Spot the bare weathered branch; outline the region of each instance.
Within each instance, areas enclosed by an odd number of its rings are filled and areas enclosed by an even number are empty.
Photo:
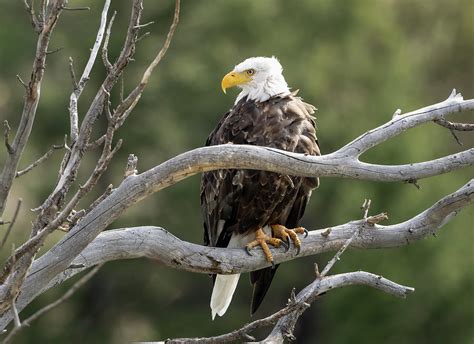
[[[414,292],[414,288],[398,284],[381,276],[362,271],[358,271],[323,277],[318,277],[298,294],[294,302],[301,305],[310,304],[323,294],[334,289],[354,285],[365,285],[382,291],[397,297],[405,298],[409,294]],[[270,334],[262,343],[283,343],[288,339],[294,339],[292,334],[296,323],[299,317],[308,307],[300,307],[293,310],[284,316],[280,318]]]
[[[91,104],[81,124],[78,136],[72,149],[55,188],[48,198],[44,201],[40,208],[43,212],[54,206],[60,208],[64,199],[72,184],[77,179],[77,173],[88,145],[93,126],[98,117],[103,111],[105,102],[111,90],[120,76],[123,70],[127,65],[134,53],[136,40],[138,33],[138,29],[133,29],[139,22],[143,8],[142,4],[143,0],[134,0],[132,4],[132,11],[130,17],[129,24],[123,48],[117,60],[109,71],[99,90]],[[35,232],[39,230],[44,222],[40,216],[35,223]]]
[[[44,74],[46,57],[50,40],[51,34],[56,24],[63,7],[67,2],[67,0],[57,0],[51,4],[49,14],[41,28],[38,38],[36,52],[31,75],[27,90],[20,122],[18,129],[12,144],[12,149],[13,153],[7,156],[2,173],[0,177],[0,218],[4,211],[7,198],[17,171],[19,161],[29,137],[34,121],[39,100],[42,79]],[[30,14],[36,18],[32,9],[30,1],[26,0],[25,3]]]
[[[468,100],[467,103],[463,101],[463,96],[454,89],[445,101],[417,110],[404,114],[399,114],[390,121],[383,125],[360,136],[334,153],[340,156],[357,158],[369,149],[395,136],[408,129],[416,126],[428,120],[437,120],[443,118],[447,114],[463,111],[474,108],[473,104],[474,100]],[[464,104],[468,108],[463,108]]]
[[[71,262],[99,233],[128,207],[151,194],[199,172],[225,168],[251,168],[302,176],[329,176],[390,181],[400,180],[407,181],[439,174],[474,164],[474,148],[435,160],[416,164],[396,166],[385,166],[359,162],[359,156],[372,147],[416,125],[441,118],[449,114],[474,108],[474,100],[465,101],[455,91],[446,101],[393,118],[390,122],[363,135],[334,153],[319,157],[308,157],[268,148],[243,146],[225,146],[201,148],[181,155],[140,175],[131,175],[110,195],[80,221],[53,249],[38,260],[38,264],[47,262],[47,258],[57,250],[64,254],[62,250],[72,244],[71,238],[74,237],[74,243],[63,260],[57,261],[52,269],[31,270],[44,279],[38,285],[41,289],[59,272],[67,268]],[[101,158],[89,179],[65,206],[65,197],[76,176],[81,160],[88,146],[92,126],[100,113],[108,111],[108,98],[111,90],[133,55],[138,37],[142,4],[141,0],[135,0],[123,49],[117,60],[109,70],[107,76],[84,118],[80,131],[70,153],[64,161],[61,176],[54,191],[43,204],[30,240],[18,249],[6,266],[11,268],[13,262],[20,262],[22,267],[0,287],[0,298],[4,300],[15,293],[15,288],[19,288],[34,255],[46,236],[68,218],[76,203],[96,182],[107,166],[121,141],[112,150],[112,138],[117,125],[121,125],[135,105],[149,79],[151,72],[165,54],[179,18],[179,0],[177,0],[173,22],[163,47],[145,72],[140,83],[109,117],[109,122]],[[331,241],[334,232],[324,231],[317,238]],[[28,293],[21,293],[21,308],[28,302]],[[358,236],[351,239],[346,246],[360,240]],[[106,41],[110,33],[106,33]],[[52,13],[53,7],[47,12]],[[370,224],[367,220],[364,225]],[[6,278],[4,273],[2,281]]]
[[[258,169],[299,176],[336,176],[340,177],[387,181],[417,179],[448,172],[452,170],[474,164],[474,148],[442,158],[426,162],[406,165],[392,166],[370,164],[360,162],[354,154],[343,153],[357,147],[356,151],[361,152],[385,140],[385,137],[392,137],[410,128],[452,113],[474,109],[474,100],[464,100],[457,94],[438,104],[400,116],[360,137],[337,152],[320,157],[306,156],[268,148],[249,146],[225,145],[201,148],[182,154],[144,173],[126,178],[116,190],[77,224],[50,252],[41,257],[45,260],[50,253],[66,248],[68,258],[63,259],[55,263],[54,269],[44,269],[39,273],[45,284],[61,271],[65,270],[76,256],[107,226],[115,220],[124,210],[147,196],[196,173],[223,168],[245,168]],[[51,229],[53,225],[60,226],[73,208],[67,207],[61,213],[61,222],[57,223],[58,218],[48,224],[44,232]],[[4,284],[0,289],[0,297],[9,291]],[[408,241],[412,238],[410,233],[398,237]],[[39,233],[37,245],[42,242],[44,233]],[[29,243],[18,249],[29,252]],[[231,264],[222,270],[235,271]],[[218,272],[214,266],[211,272]],[[218,267],[225,267],[225,262]],[[38,284],[41,289],[45,285]],[[75,241],[69,241],[73,236]],[[321,234],[318,238],[324,238]]]
[[[277,322],[275,329],[267,339],[261,343],[283,343],[284,337],[289,329],[288,326],[294,325],[281,320],[287,320],[289,316],[297,313],[298,316],[308,308],[310,303],[326,292],[339,288],[354,285],[365,285],[382,291],[398,297],[406,297],[406,295],[413,292],[413,288],[401,285],[377,275],[361,271],[328,276],[323,278],[318,278],[312,283],[301,291],[293,300],[291,298],[288,305],[271,316],[251,322],[239,329],[223,335],[205,338],[186,338],[170,339],[166,340],[166,344],[195,343],[225,343],[240,340],[249,340],[249,333],[255,329],[268,326]]]
[[[369,228],[362,228],[354,230],[354,233],[346,241],[333,257],[326,265],[320,273],[317,264],[315,264],[315,272],[316,278],[313,283],[304,289],[298,296],[294,298],[294,304],[302,306],[297,307],[280,318],[270,334],[263,342],[266,343],[284,343],[286,339],[294,340],[294,328],[299,318],[303,313],[316,298],[324,292],[320,290],[319,285],[326,277],[329,272],[352,242],[360,234],[362,229],[371,230],[370,226],[372,226],[382,220],[386,219],[386,214],[380,214],[369,218],[368,213],[371,203],[371,199],[365,199],[361,209],[364,211],[363,218],[369,226]],[[357,275],[345,274],[349,280],[354,279],[357,281],[360,278],[365,281],[359,284],[371,285],[376,288],[380,288],[380,281],[382,281],[382,276],[377,276],[378,282],[373,274],[363,272],[362,275]],[[383,286],[395,286],[396,290],[395,295],[401,297],[405,297],[408,292],[413,292],[414,288],[399,286],[394,282],[384,279]],[[393,291],[389,289],[385,292],[392,293]],[[332,286],[327,290],[333,290]],[[384,290],[384,288],[379,289]]]
[[[89,215],[82,218],[75,228],[59,243],[50,251],[34,262],[17,301],[17,306],[20,310],[39,294],[71,277],[86,268],[112,260],[147,257],[171,267],[195,272],[231,274],[253,271],[270,265],[262,255],[248,256],[244,250],[206,247],[181,241],[166,230],[156,227],[141,227],[102,232],[87,248],[80,250],[80,255],[73,259],[75,247],[83,240],[80,236],[86,234],[91,225],[90,218],[98,215],[95,208]],[[474,202],[474,179],[457,191],[445,197],[420,214],[402,223],[386,226],[370,224],[364,219],[333,227],[329,235],[325,236],[321,235],[325,229],[311,231],[304,241],[299,255],[278,250],[272,252],[276,264],[297,258],[340,249],[355,232],[360,232],[350,243],[350,247],[370,249],[402,246],[425,237],[435,232],[463,209]],[[11,319],[8,314],[0,318],[0,328],[4,327]],[[72,236],[76,240],[69,240]]]
[[[93,124],[102,110],[106,96],[127,64],[133,52],[137,33],[133,28],[139,21],[142,10],[142,0],[134,0],[132,7],[132,12],[126,38],[122,52],[115,65],[114,72],[108,74],[84,118],[76,143],[66,157],[58,183],[55,189],[39,208],[40,212],[37,218],[34,222],[31,237],[27,242],[20,246],[15,254],[7,260],[3,273],[0,279],[5,282],[3,286],[4,293],[0,296],[0,309],[9,308],[8,304],[1,301],[10,298],[4,296],[12,294],[21,283],[37,251],[47,236],[65,221],[76,204],[84,194],[85,189],[80,188],[58,216],[57,211],[64,206],[66,194],[76,178],[78,169],[86,148]],[[57,0],[54,9],[61,10],[66,1]],[[90,179],[94,180],[99,172],[103,172],[102,167],[94,170],[93,175]],[[13,266],[13,260],[18,264],[13,275],[9,275]],[[35,105],[40,97],[37,93]],[[41,33],[46,32],[47,24]],[[108,154],[107,159],[112,158]],[[1,190],[0,188],[0,202],[1,200]],[[51,14],[53,9],[49,10]]]
[[[129,24],[122,51],[108,73],[89,109],[86,114],[79,130],[78,120],[77,101],[87,80],[99,49],[105,32],[107,12],[111,0],[106,0],[101,18],[101,24],[98,31],[97,38],[81,78],[77,82],[71,60],[70,67],[74,89],[70,101],[71,133],[71,149],[66,152],[60,171],[60,177],[55,188],[45,201],[38,209],[38,215],[34,223],[30,239],[18,248],[7,260],[1,277],[2,287],[0,298],[0,311],[4,312],[13,307],[17,296],[27,272],[36,253],[48,235],[66,221],[76,219],[71,213],[78,202],[97,182],[122,144],[122,139],[113,145],[113,135],[117,127],[117,117],[109,116],[109,126],[103,142],[102,154],[94,170],[87,181],[66,204],[66,196],[77,176],[77,172],[84,154],[87,149],[93,124],[103,110],[107,113],[108,98],[111,90],[134,54],[140,26],[140,19],[143,8],[142,0],[133,0]],[[16,161],[11,162],[7,160],[0,181],[0,205],[2,214],[11,184],[10,175],[16,173],[17,163],[30,132],[39,97],[39,85],[41,80],[33,80],[37,77],[35,69],[28,87],[25,108],[29,105],[35,108],[27,114],[31,120],[26,129],[26,135],[21,123],[17,133],[22,132],[23,141],[21,149],[17,149],[16,141],[18,134],[9,150]],[[41,51],[41,57],[38,52],[35,61],[42,76],[44,72],[44,57],[48,54],[47,45],[49,41],[49,35],[61,10],[83,8],[70,8],[66,7],[67,0],[42,1],[40,7],[40,15],[36,16],[33,10],[32,2],[26,0],[24,4],[29,5],[28,9],[35,19],[42,24],[38,46]],[[48,153],[44,158],[28,167],[26,172],[48,157]],[[164,52],[168,48],[170,36],[165,43]],[[46,41],[41,41],[42,35],[48,37]],[[82,215],[85,211],[75,213]],[[28,96],[32,99],[29,103]]]

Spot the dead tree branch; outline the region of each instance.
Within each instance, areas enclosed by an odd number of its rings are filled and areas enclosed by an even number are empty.
[[[76,285],[60,299],[21,323],[18,313],[38,295],[85,269],[111,260],[144,257],[152,258],[174,268],[203,273],[236,273],[252,271],[269,265],[262,256],[247,256],[243,250],[206,247],[183,242],[163,229],[155,227],[141,227],[102,232],[129,207],[152,194],[200,172],[221,169],[256,169],[306,177],[336,177],[383,181],[402,181],[415,183],[417,179],[433,176],[474,165],[474,148],[426,162],[393,166],[364,163],[358,159],[367,150],[416,126],[433,121],[451,130],[472,130],[472,124],[448,122],[444,116],[474,109],[474,100],[465,100],[454,90],[446,101],[404,114],[398,110],[389,122],[362,135],[335,152],[321,156],[306,156],[266,147],[227,145],[200,148],[181,154],[141,174],[136,174],[136,159],[132,156],[124,179],[117,189],[108,188],[104,194],[83,210],[74,210],[81,200],[98,182],[123,142],[120,138],[114,143],[114,134],[124,123],[140,99],[153,71],[167,52],[179,21],[180,0],[176,0],[173,19],[162,47],[144,72],[139,83],[127,96],[123,98],[123,72],[134,56],[141,29],[149,25],[140,23],[143,10],[143,0],[132,0],[128,26],[121,52],[114,62],[109,61],[108,44],[115,13],[106,25],[110,0],[105,0],[95,42],[80,79],[76,79],[73,62],[70,58],[70,70],[73,86],[69,101],[70,145],[64,144],[65,151],[57,182],[50,194],[38,208],[29,239],[17,248],[7,260],[0,278],[0,331],[13,319],[16,329],[5,339],[9,341],[18,330],[71,295],[76,290]],[[387,226],[378,225],[378,221],[385,218],[384,214],[368,218],[366,204],[364,219],[321,230],[311,231],[298,257],[339,250],[316,280],[293,299],[288,306],[270,317],[254,322],[228,335],[235,339],[250,339],[248,332],[256,328],[278,322],[272,334],[281,339],[291,332],[299,316],[317,296],[329,289],[352,284],[365,284],[399,296],[407,295],[412,289],[364,272],[327,276],[329,270],[348,247],[375,248],[401,246],[434,232],[474,200],[474,183],[473,179],[459,190],[445,197],[424,212],[403,223]],[[32,129],[38,104],[47,55],[55,52],[47,50],[51,35],[62,10],[84,10],[89,8],[67,6],[67,0],[42,1],[37,7],[32,0],[23,0],[38,39],[30,82],[26,83],[17,77],[26,90],[23,112],[13,142],[9,142],[10,126],[4,122],[4,142],[8,152],[0,180],[0,219],[3,214],[13,179],[29,171],[49,157],[56,146],[22,171],[18,171],[18,164]],[[102,60],[106,68],[106,74],[99,89],[79,124],[78,101],[87,82],[101,47]],[[99,147],[103,148],[95,167],[73,195],[69,192],[77,182],[79,168],[88,149]],[[35,261],[35,256],[49,234],[57,228],[71,229],[56,245]],[[108,122],[107,129],[93,142],[90,135],[99,116],[105,116]],[[121,85],[119,104],[113,110],[110,93],[120,79]],[[277,250],[274,254],[275,263],[295,259],[296,255]],[[3,246],[17,217],[21,202],[19,203],[2,242]],[[85,283],[88,273],[77,285]]]
[[[277,323],[274,330],[268,338],[262,343],[283,343],[283,339],[288,330],[282,320],[295,313],[303,312],[315,300],[323,294],[334,289],[354,285],[365,285],[382,291],[397,297],[405,297],[410,293],[414,292],[413,288],[401,285],[391,281],[381,276],[362,271],[358,271],[328,276],[323,278],[317,278],[294,298],[290,299],[289,303],[286,307],[266,318],[257,320],[246,325],[241,328],[230,333],[218,336],[205,338],[188,338],[170,339],[166,340],[166,344],[195,343],[225,343],[238,340],[256,340],[248,334],[255,329],[268,326]]]
[[[317,157],[300,155],[269,148],[250,146],[226,145],[201,148],[182,154],[150,170],[138,175],[132,175],[125,179],[118,188],[107,197],[95,208],[81,219],[60,242],[35,263],[39,264],[30,272],[40,278],[37,284],[38,289],[29,295],[24,291],[18,301],[18,307],[22,307],[54,278],[59,273],[66,270],[71,263],[100,232],[117,218],[127,208],[151,194],[176,183],[183,179],[199,172],[227,168],[251,168],[301,176],[338,177],[385,181],[401,181],[422,178],[447,172],[474,164],[474,149],[469,149],[462,152],[430,161],[406,165],[391,166],[363,163],[358,160],[358,156],[372,147],[408,129],[453,113],[474,109],[474,100],[463,100],[459,94],[453,93],[448,99],[440,103],[396,117],[385,124],[364,134],[334,153]],[[27,252],[32,252],[31,248],[38,247],[48,233],[61,225],[69,215],[75,204],[70,201],[60,214],[44,228],[18,249],[15,256],[7,264],[7,273],[12,261],[16,261]],[[230,265],[226,266],[224,258],[220,266],[222,271],[213,267],[212,272],[235,273],[239,269]],[[9,283],[0,286],[0,299],[4,299],[10,293]],[[65,258],[56,260],[52,268],[45,269],[51,256]],[[247,269],[257,268],[258,264],[251,265],[251,260],[245,259],[250,263]],[[335,236],[328,234],[328,239]]]
[[[316,279],[295,297],[293,289],[289,300],[287,306],[278,311],[266,318],[257,320],[227,334],[214,337],[204,338],[186,338],[167,340],[166,343],[224,343],[241,339],[250,340],[254,342],[255,338],[249,335],[249,332],[261,327],[268,326],[276,323],[271,333],[262,343],[284,343],[286,339],[293,340],[295,339],[293,335],[294,328],[299,318],[310,305],[314,301],[321,295],[336,288],[357,284],[370,286],[396,296],[405,298],[408,293],[414,292],[413,288],[400,285],[384,278],[370,273],[361,271],[326,277],[327,274],[356,237],[359,235],[362,229],[369,229],[361,227],[355,230],[325,267],[320,274],[316,267]],[[375,223],[369,221],[367,216],[371,201],[366,199],[361,207],[364,211],[363,219],[367,224],[372,225]],[[381,218],[386,220],[386,216]]]
[[[50,11],[39,33],[35,57],[31,76],[26,93],[21,119],[14,139],[11,145],[11,154],[7,155],[3,170],[0,176],[0,218],[3,214],[8,195],[15,177],[19,161],[30,135],[33,125],[40,96],[41,86],[44,73],[47,53],[51,35],[63,8],[68,0],[55,0],[50,5]],[[32,8],[31,1],[25,1],[26,7],[31,16],[36,31],[38,28],[37,18]]]
[[[293,303],[302,305],[307,304],[307,307],[299,307],[295,309],[279,319],[279,320],[270,334],[262,343],[283,343],[288,339],[294,339],[292,333],[295,325],[300,315],[306,310],[308,306],[324,293],[333,289],[343,287],[354,285],[363,285],[378,289],[394,296],[404,298],[409,294],[414,292],[414,288],[398,284],[381,276],[362,271],[346,273],[328,276],[322,278],[318,277],[309,285],[300,292]]]
[[[126,229],[110,230],[102,233],[73,260],[71,251],[79,240],[68,240],[67,236],[54,248],[34,262],[17,301],[17,308],[22,309],[39,294],[75,275],[84,269],[113,260],[147,257],[170,267],[195,272],[228,274],[249,272],[263,268],[269,265],[262,255],[249,256],[243,249],[226,249],[202,246],[182,241],[163,229],[156,227],[136,227]],[[301,257],[339,250],[356,232],[360,233],[351,240],[349,247],[366,249],[385,248],[404,246],[434,233],[462,210],[474,202],[474,180],[472,180],[457,191],[441,199],[425,211],[402,223],[384,226],[368,222],[368,218],[333,227],[329,235],[323,235],[327,229],[312,230],[304,241],[298,256],[277,249],[272,252],[276,264]],[[5,326],[11,319],[7,314],[0,318],[0,328]],[[86,215],[76,226],[85,225]],[[66,267],[61,266],[64,260],[69,261]],[[83,231],[89,227],[84,226]],[[74,234],[79,236],[81,232]]]
[[[81,78],[78,82],[71,64],[71,74],[73,81],[74,89],[71,99],[70,111],[72,144],[64,156],[57,185],[41,206],[37,208],[38,215],[33,224],[30,239],[24,243],[10,256],[5,264],[0,280],[3,284],[0,299],[0,310],[5,311],[11,307],[9,300],[16,299],[27,272],[30,267],[35,255],[48,235],[70,220],[74,223],[87,211],[76,212],[77,217],[71,214],[78,203],[96,184],[107,168],[113,157],[122,144],[122,140],[118,140],[114,146],[113,141],[114,132],[126,120],[121,113],[110,114],[109,105],[110,92],[122,74],[134,54],[140,27],[140,20],[143,9],[143,0],[134,0],[124,44],[120,54],[109,70],[100,88],[88,110],[79,129],[77,121],[77,101],[88,78],[105,34],[107,40],[111,30],[105,32],[107,12],[110,2],[106,0],[102,14],[96,41]],[[104,136],[102,153],[94,169],[87,180],[67,203],[67,195],[71,187],[76,180],[79,167],[85,153],[89,145],[89,141],[93,126],[99,115],[105,112],[109,121],[107,131]],[[165,43],[165,48],[161,50],[159,55],[161,60],[169,45],[173,33],[176,27],[180,1],[176,1],[177,7],[170,33]],[[52,13],[51,4],[46,7],[42,6],[42,12]],[[60,10],[65,10],[65,2],[59,6]],[[137,103],[139,97],[133,102],[132,107]],[[154,60],[153,66],[159,63]]]

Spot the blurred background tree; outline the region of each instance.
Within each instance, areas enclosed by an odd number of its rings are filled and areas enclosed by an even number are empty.
[[[236,93],[223,95],[219,88],[222,76],[236,64],[250,56],[277,56],[284,67],[287,81],[307,101],[317,106],[319,137],[323,152],[331,152],[363,132],[387,121],[397,108],[407,111],[445,99],[454,86],[471,99],[474,95],[474,2],[470,0],[421,1],[367,0],[363,1],[202,0],[183,2],[181,21],[169,51],[128,122],[117,134],[125,140],[120,153],[96,190],[98,195],[110,183],[119,184],[128,153],[139,155],[139,170],[148,169],[179,153],[203,145],[207,136],[225,111],[232,106]],[[405,301],[364,287],[345,288],[326,295],[303,315],[296,333],[299,343],[380,343],[472,343],[474,338],[473,208],[466,210],[445,227],[437,236],[400,249],[365,251],[349,250],[336,266],[333,273],[362,269],[376,273],[416,288],[416,292]],[[209,304],[211,281],[207,276],[164,268],[147,259],[108,263],[93,280],[66,303],[43,317],[16,338],[16,342],[84,342],[91,343],[141,341],[180,336],[206,336],[230,331],[249,321],[250,286],[242,279],[231,306],[224,317],[211,322]],[[372,198],[372,213],[389,211],[391,223],[399,222],[416,214],[471,179],[474,171],[466,169],[446,175],[419,181],[420,190],[409,184],[389,184],[346,180],[324,179],[309,205],[303,223],[308,229],[321,228],[361,217],[360,206],[364,198]],[[85,63],[97,29],[102,1],[74,1],[74,6],[91,6],[91,11],[65,11],[52,38],[51,49],[62,47],[61,51],[49,56],[35,127],[20,167],[24,166],[44,153],[51,144],[61,143],[69,125],[67,108],[71,85],[68,69],[68,57],[73,56],[78,71]],[[3,3],[0,15],[0,114],[15,127],[21,112],[23,89],[15,80],[15,74],[26,76],[30,72],[36,39],[21,2]],[[157,194],[131,209],[112,226],[160,225],[184,240],[201,243],[202,235],[199,201],[199,176],[195,176]],[[407,163],[436,158],[460,149],[447,130],[433,124],[412,130],[364,155],[366,161],[385,163]],[[20,242],[26,237],[33,214],[27,210],[36,207],[55,182],[60,154],[26,176],[12,190],[7,215],[13,211],[15,198],[21,197],[26,201],[11,242]],[[143,22],[154,20],[150,36],[139,43],[135,61],[125,72],[125,89],[133,86],[162,43],[172,16],[173,2],[163,1],[146,1]],[[313,262],[325,264],[330,254],[293,261],[282,265],[256,318],[269,314],[285,305],[292,286],[298,290],[314,279]],[[129,2],[114,1],[111,8],[119,11],[113,29],[110,53],[116,54],[123,39],[129,12]],[[104,75],[103,67],[98,63],[79,103],[80,111],[85,109]],[[71,281],[38,298],[23,314],[28,315],[65,292]],[[472,146],[474,138],[469,133],[459,136],[465,146]],[[90,169],[95,162],[92,157],[81,168]],[[56,232],[55,240],[64,235]]]

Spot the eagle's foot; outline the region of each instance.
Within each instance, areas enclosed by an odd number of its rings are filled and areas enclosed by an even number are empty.
[[[282,245],[287,249],[288,248],[285,242],[278,238],[268,236],[262,229],[257,229],[255,240],[251,242],[246,245],[246,250],[248,254],[252,255],[251,249],[257,246],[260,246],[265,256],[267,261],[271,263],[273,267],[274,265],[273,258],[272,254],[268,245],[278,248]]]
[[[302,227],[292,228],[294,229],[289,229],[282,225],[273,225],[271,226],[273,233],[273,237],[279,238],[289,246],[290,246],[290,238],[297,250],[297,254],[299,254],[301,247],[301,241],[297,234],[304,234],[305,239],[308,235],[308,231]]]

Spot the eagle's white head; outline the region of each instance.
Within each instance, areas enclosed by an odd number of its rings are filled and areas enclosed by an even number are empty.
[[[289,88],[282,74],[283,69],[276,57],[253,57],[247,59],[234,67],[234,70],[224,76],[221,86],[225,94],[227,88],[236,86],[242,89],[235,102],[236,103],[245,96],[250,100],[254,100],[258,102],[262,102],[267,100],[271,97],[280,94],[289,93]]]

